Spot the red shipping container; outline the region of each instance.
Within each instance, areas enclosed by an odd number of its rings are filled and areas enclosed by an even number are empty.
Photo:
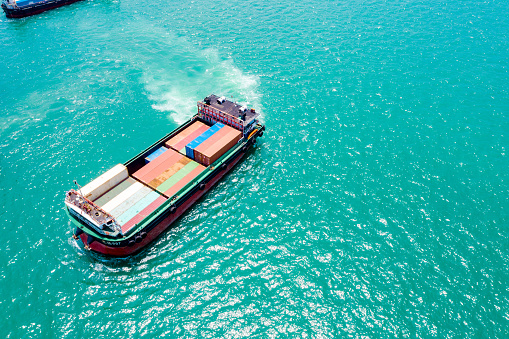
[[[203,165],[208,166],[212,164],[236,144],[240,140],[242,136],[241,132],[230,127],[228,131],[223,137],[207,147],[206,149],[195,149],[195,159]]]
[[[139,170],[132,174],[132,176],[142,181],[144,180],[142,178],[166,161],[171,158],[176,156],[180,154],[171,149],[169,149],[165,151],[165,152],[155,159],[142,167]]]
[[[196,160],[196,161],[200,162],[200,157],[203,152],[220,140],[232,130],[232,128],[226,125],[225,125],[210,137],[197,146],[194,151],[194,156]]]
[[[177,143],[172,146],[172,148],[178,151],[182,149],[189,143],[195,139],[208,129],[210,127],[204,124],[204,125],[200,127],[190,134]]]
[[[160,196],[153,202],[143,210],[125,224],[122,226],[122,230],[124,233],[126,232],[142,220],[151,213],[158,207],[164,203],[167,199],[163,196]]]
[[[171,138],[165,142],[166,147],[171,148],[173,148],[178,150],[180,149],[173,146],[188,136],[201,127],[206,125],[199,121],[194,121],[191,125],[187,127],[176,135]]]
[[[184,157],[183,155],[173,150],[170,149],[164,153],[171,151],[172,155],[156,166],[153,166],[149,171],[142,175],[137,175],[138,171],[132,176],[147,184],[155,178],[157,177]],[[152,164],[155,160],[144,166],[142,169]],[[159,158],[159,157],[155,159],[157,160]]]

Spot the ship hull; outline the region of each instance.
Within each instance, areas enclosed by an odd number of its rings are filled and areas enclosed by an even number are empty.
[[[46,11],[60,7],[74,3],[81,0],[58,0],[56,1],[49,2],[38,4],[34,4],[29,6],[17,8],[9,8],[4,4],[2,2],[2,8],[5,13],[7,18],[21,18],[34,15],[39,14]]]
[[[88,239],[93,236],[83,233],[80,236],[81,241],[85,244],[89,243],[90,250],[102,254],[113,257],[125,257],[137,253],[146,247],[157,238],[165,231],[183,214],[192,206],[204,195],[242,159],[247,150],[241,150],[228,164],[223,170],[219,169],[213,177],[206,183],[204,189],[199,189],[189,197],[172,213],[168,210],[166,215],[163,215],[163,219],[156,224],[149,230],[143,229],[139,231],[138,242],[129,246],[111,246],[98,239]]]

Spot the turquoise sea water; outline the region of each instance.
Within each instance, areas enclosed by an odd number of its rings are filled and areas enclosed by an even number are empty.
[[[142,2],[129,0],[92,0],[19,20],[0,19],[0,252],[0,337],[19,338],[145,337],[194,338],[509,338],[509,218],[508,214],[509,48],[509,8],[504,1],[233,1]],[[212,92],[225,95],[260,110],[268,130],[254,151],[171,229],[138,256],[114,261],[87,253],[70,238],[72,229],[63,209],[64,192],[72,187],[73,178],[84,184],[117,163],[125,161],[196,113],[196,102]]]

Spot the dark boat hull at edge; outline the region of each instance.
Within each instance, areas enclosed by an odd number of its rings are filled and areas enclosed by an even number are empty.
[[[36,4],[29,6],[18,8],[12,9],[8,8],[4,3],[1,4],[2,8],[6,14],[6,18],[21,18],[38,14],[43,12],[70,4],[74,3],[81,0],[57,0],[40,4]]]

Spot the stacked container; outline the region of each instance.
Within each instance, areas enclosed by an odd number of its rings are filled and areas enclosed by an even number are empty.
[[[194,148],[194,159],[203,165],[208,166],[212,164],[236,144],[240,140],[242,136],[241,132],[229,126],[223,126],[221,129],[209,138]]]
[[[195,139],[189,143],[185,146],[186,152],[186,154],[189,158],[194,159],[194,149],[211,137],[226,125],[220,123],[216,123]]]
[[[169,149],[154,160],[144,166],[131,175],[142,182],[161,193],[169,197],[175,194],[183,187],[190,182],[206,168],[189,158],[172,149]]]
[[[160,146],[154,150],[145,157],[145,163],[148,163],[156,158],[166,151],[169,148],[162,146]]]
[[[217,160],[236,144],[242,137],[242,132],[221,122],[217,122],[210,127],[204,123],[195,120],[193,123],[165,142],[165,147],[176,151],[203,165],[209,166]],[[166,173],[159,172],[159,177],[154,177],[149,180],[145,178],[145,182],[154,188],[158,187],[172,175],[173,175],[177,168],[182,168],[188,165],[185,159],[180,159],[173,164],[173,169],[168,167]]]
[[[207,130],[209,129],[209,126],[199,121],[195,121],[189,126],[170,139],[165,142],[165,146],[168,148],[171,148],[184,154],[185,154],[185,146],[190,142],[195,139]]]
[[[84,186],[80,189],[80,193],[86,198],[93,201],[97,199],[126,179],[128,178],[128,171],[125,165],[119,164],[114,167],[91,182]]]
[[[159,193],[130,177],[128,177],[116,185],[96,199],[93,200],[95,204],[115,218],[116,222],[121,225],[124,232],[140,221],[136,217],[143,212],[148,215],[167,199]],[[138,221],[129,223],[133,218]]]

